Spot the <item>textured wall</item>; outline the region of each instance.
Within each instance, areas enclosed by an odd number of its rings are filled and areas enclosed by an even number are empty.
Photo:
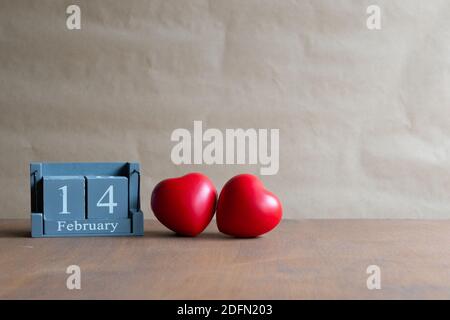
[[[193,120],[202,120],[206,128],[280,128],[280,170],[276,176],[262,176],[264,183],[282,199],[286,218],[326,217],[377,218],[450,218],[450,2],[446,0],[334,1],[243,0],[115,1],[32,1],[0,0],[0,217],[29,217],[28,165],[30,161],[140,161],[143,171],[143,208],[147,217],[151,217],[148,201],[153,186],[161,179],[194,170],[208,173],[219,189],[231,175],[245,171],[259,173],[260,165],[174,165],[170,159],[172,131],[177,128],[193,129]],[[82,30],[70,31],[66,28],[66,6],[74,2],[82,9]],[[366,28],[366,7],[377,3],[382,9],[382,30],[372,32]]]

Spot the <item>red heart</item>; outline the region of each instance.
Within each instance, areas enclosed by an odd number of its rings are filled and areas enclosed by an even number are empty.
[[[180,177],[163,180],[156,185],[152,193],[151,200],[151,207],[157,219],[164,225],[171,230],[181,235],[190,236],[195,236],[202,232],[210,222],[214,214],[217,196],[216,189],[208,177],[199,173],[191,173]]]
[[[256,176],[248,174],[242,174],[234,177],[227,182],[220,193],[217,208],[216,220],[219,231],[228,235],[239,237],[256,237],[268,232],[277,226],[281,219],[282,213],[282,207],[280,202],[276,196],[264,188],[263,184]]]

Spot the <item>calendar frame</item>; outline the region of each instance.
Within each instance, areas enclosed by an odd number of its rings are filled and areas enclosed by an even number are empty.
[[[139,163],[133,162],[31,162],[30,167],[31,221],[31,237],[87,237],[110,236],[142,236],[144,233],[144,226],[143,213],[140,206],[140,167]],[[86,233],[82,232],[58,233],[50,230],[46,230],[46,224],[51,222],[44,219],[43,208],[43,176],[123,176],[128,178],[128,218],[120,221],[117,219],[108,219],[109,223],[125,223],[130,225],[130,230],[114,233],[106,232]]]

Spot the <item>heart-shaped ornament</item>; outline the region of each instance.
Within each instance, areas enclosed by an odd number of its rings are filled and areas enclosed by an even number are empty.
[[[225,184],[220,194],[217,206],[216,220],[219,231],[228,235],[239,237],[256,237],[270,231],[277,226],[281,219],[282,215],[282,207],[278,198],[272,193],[265,189],[258,177],[248,174],[242,174],[234,177]]]
[[[157,219],[165,226],[178,234],[186,236],[195,236],[201,233],[207,226],[210,222],[214,214],[215,210],[217,195],[216,189],[208,177],[199,173],[191,173],[180,177],[167,179],[160,182],[156,185],[152,193],[151,200],[151,207]]]

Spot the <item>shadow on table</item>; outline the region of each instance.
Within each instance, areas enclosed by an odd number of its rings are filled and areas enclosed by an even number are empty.
[[[10,230],[0,229],[0,238],[30,238],[31,236],[31,234],[29,230],[22,229]]]

